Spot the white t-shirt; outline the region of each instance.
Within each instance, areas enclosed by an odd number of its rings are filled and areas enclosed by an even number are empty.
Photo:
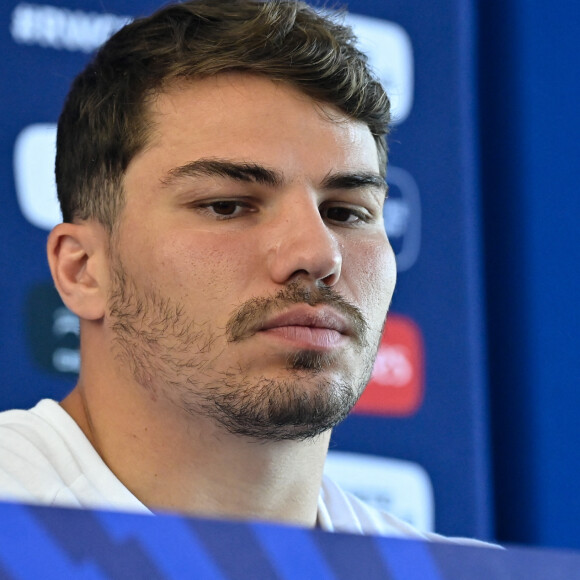
[[[131,493],[105,464],[77,424],[56,401],[44,399],[30,410],[11,410],[0,413],[0,500],[55,506],[115,510],[149,514],[153,513]],[[327,531],[367,534],[485,545],[475,540],[451,539],[431,533],[423,533],[386,512],[375,509],[342,490],[325,476],[318,501],[318,527]]]

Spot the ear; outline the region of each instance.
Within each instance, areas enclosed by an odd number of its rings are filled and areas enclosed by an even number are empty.
[[[57,225],[50,233],[47,244],[48,261],[55,285],[65,305],[81,319],[96,320],[103,318],[106,305],[108,280],[107,235],[102,226],[92,221],[78,224],[64,223]]]

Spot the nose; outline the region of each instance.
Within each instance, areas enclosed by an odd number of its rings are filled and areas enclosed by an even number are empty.
[[[299,278],[327,286],[334,286],[340,278],[342,265],[342,252],[336,235],[322,217],[315,200],[302,198],[286,205],[272,226],[269,242],[268,263],[272,280],[278,284],[285,284]]]

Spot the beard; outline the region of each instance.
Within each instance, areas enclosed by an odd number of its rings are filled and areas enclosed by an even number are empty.
[[[123,267],[119,258],[115,257],[111,268],[112,288],[108,302],[110,326],[113,333],[113,350],[118,363],[128,369],[134,380],[148,391],[153,400],[163,397],[193,417],[206,416],[231,433],[264,441],[301,440],[312,438],[334,427],[346,417],[362,393],[370,377],[382,330],[382,324],[369,341],[370,330],[360,310],[328,287],[307,288],[294,281],[272,296],[249,299],[232,312],[224,330],[220,332],[208,323],[195,321],[186,312],[185,306],[151,289],[139,288]],[[330,305],[348,319],[353,330],[352,341],[356,354],[356,367],[334,372],[335,367],[344,366],[343,353],[330,353],[308,350],[295,351],[287,357],[285,366],[279,376],[254,376],[242,361],[235,366],[223,364],[225,349],[253,337],[267,317],[297,303]]]

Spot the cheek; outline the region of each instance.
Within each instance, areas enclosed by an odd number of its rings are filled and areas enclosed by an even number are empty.
[[[367,316],[379,319],[378,323],[382,324],[393,293],[396,281],[396,266],[392,248],[386,239],[382,238],[358,243],[343,254],[344,263],[347,267],[345,274],[348,278],[348,285],[352,292],[357,304]]]
[[[157,240],[151,249],[152,261],[151,268],[157,270],[154,275],[161,290],[171,293],[177,293],[180,298],[190,297],[202,299],[205,304],[219,298],[226,308],[229,301],[233,306],[237,301],[237,296],[242,290],[251,275],[247,249],[238,240],[234,240],[225,235],[191,232],[178,233],[174,231],[171,236]]]

